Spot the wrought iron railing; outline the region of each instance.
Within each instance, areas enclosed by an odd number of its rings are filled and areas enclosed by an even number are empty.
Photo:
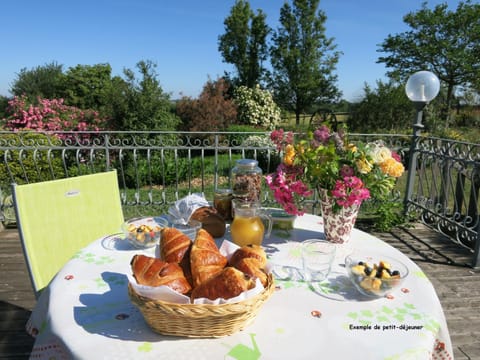
[[[0,218],[11,219],[14,213],[8,198],[11,183],[26,183],[68,177],[116,169],[119,176],[119,183],[124,211],[130,215],[143,215],[164,211],[175,201],[192,192],[202,192],[207,199],[212,199],[214,189],[231,186],[230,171],[238,158],[256,158],[265,174],[273,172],[280,159],[269,139],[269,133],[199,132],[59,132],[52,134],[26,132],[0,132]],[[410,196],[405,200],[406,210],[434,229],[448,235],[452,240],[474,252],[474,266],[479,266],[479,225],[480,145],[435,138],[420,137],[414,150],[418,159]],[[386,134],[350,134],[350,140],[371,141],[381,139],[407,159],[410,154],[411,136]],[[275,204],[266,188],[262,193],[262,202],[267,205]],[[312,213],[319,212],[315,196],[309,200]]]
[[[474,254],[473,267],[480,267],[480,239],[479,234],[480,226],[479,215],[480,205],[479,200],[480,178],[480,145],[431,137],[420,137],[415,148],[417,158],[414,181],[410,192],[410,196],[405,200],[407,212],[416,214],[426,225],[446,235],[456,243],[472,250]]]

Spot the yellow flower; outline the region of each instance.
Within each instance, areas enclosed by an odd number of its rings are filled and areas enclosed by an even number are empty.
[[[291,155],[295,153],[295,149],[293,145],[292,144],[288,144],[287,146],[286,144],[285,151],[287,155]]]
[[[367,174],[372,170],[373,166],[373,165],[364,158],[363,158],[356,161],[356,166],[359,172],[363,174]]]
[[[380,167],[383,173],[397,178],[401,176],[402,175],[404,171],[404,167],[402,163],[395,160],[394,158],[390,157],[385,160],[379,164]]]
[[[353,153],[357,152],[357,146],[353,144],[349,144],[347,147],[347,149],[351,151]]]
[[[283,162],[287,165],[289,166],[293,165],[294,157],[295,156],[291,156],[285,155]]]
[[[285,147],[285,155],[283,161],[285,164],[289,166],[293,165],[294,160],[295,156],[295,149],[293,145],[289,144]]]

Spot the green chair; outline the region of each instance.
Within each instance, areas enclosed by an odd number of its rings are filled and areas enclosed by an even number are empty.
[[[119,233],[124,222],[116,170],[107,172],[22,185],[12,184],[12,190],[18,228],[23,250],[36,298],[46,286],[67,261],[81,249],[93,241],[106,235]]]

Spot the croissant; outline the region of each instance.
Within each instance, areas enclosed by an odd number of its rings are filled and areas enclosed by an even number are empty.
[[[186,279],[180,266],[176,263],[168,263],[157,258],[154,258],[139,254],[133,256],[130,264],[132,269],[133,275],[138,284],[155,287],[163,285],[170,287],[171,289],[180,293],[185,294],[191,291],[191,286]]]
[[[197,233],[190,252],[190,264],[192,275],[192,284],[194,288],[210,278],[221,272],[227,263],[227,258],[221,254],[213,238],[206,230],[201,228]]]
[[[257,259],[259,268],[264,268],[267,262],[266,254],[264,250],[260,245],[251,245],[243,246],[235,251],[231,257],[229,261],[230,265],[234,266],[240,260],[244,258],[252,258]]]
[[[199,298],[207,298],[211,300],[214,300],[218,298],[229,299],[239,295],[243,292],[255,287],[255,280],[239,270],[232,267],[226,267],[219,273],[193,289],[191,296],[192,300]]]
[[[226,223],[224,219],[220,216],[215,208],[206,206],[196,209],[190,218],[202,222],[202,228],[206,230],[215,238],[220,237],[224,235],[226,230]]]
[[[189,249],[192,243],[189,237],[179,230],[175,228],[167,227],[162,229],[162,235],[160,243],[160,258],[166,262],[173,263],[180,263],[185,256]]]
[[[254,258],[243,258],[236,262],[234,266],[237,269],[241,271],[247,275],[253,278],[258,278],[261,282],[264,287],[268,286],[267,285],[267,281],[268,277],[261,263],[258,259]]]

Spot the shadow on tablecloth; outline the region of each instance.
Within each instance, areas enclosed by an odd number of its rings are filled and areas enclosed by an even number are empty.
[[[84,330],[90,333],[123,340],[146,342],[153,342],[162,341],[165,337],[152,331],[145,322],[143,316],[136,306],[131,302],[128,293],[128,279],[125,274],[110,272],[102,272],[102,279],[96,282],[99,287],[105,286],[109,288],[103,293],[90,293],[82,294],[79,300],[85,306],[80,306],[74,307],[74,318],[78,325],[84,328]],[[172,336],[167,338],[171,340]]]

